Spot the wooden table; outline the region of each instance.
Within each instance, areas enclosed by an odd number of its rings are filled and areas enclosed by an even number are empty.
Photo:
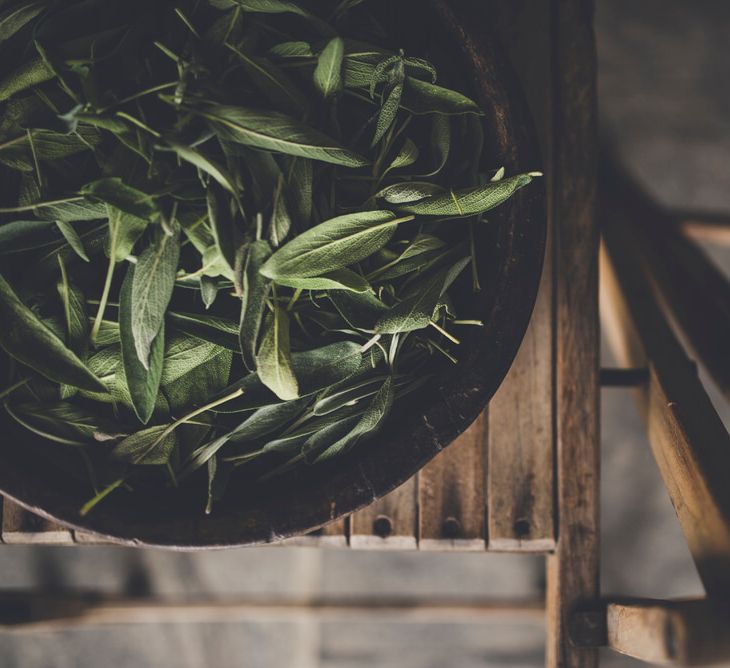
[[[552,666],[588,666],[596,664],[596,649],[575,647],[567,639],[567,616],[580,602],[598,597],[598,470],[599,454],[598,413],[598,233],[594,218],[596,139],[595,62],[591,0],[491,0],[481,2],[485,24],[495,22],[527,94],[540,138],[549,195],[549,239],[544,275],[531,324],[512,370],[488,408],[459,441],[448,448],[399,489],[365,509],[331,525],[319,533],[286,541],[291,543],[359,549],[482,550],[543,553],[547,556],[548,664]],[[29,514],[7,501],[2,510],[2,540],[6,543],[59,544],[88,544],[98,542],[93,535],[70,531]]]

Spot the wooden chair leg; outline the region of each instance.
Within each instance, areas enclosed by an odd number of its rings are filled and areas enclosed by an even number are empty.
[[[572,612],[599,597],[599,352],[598,289],[598,231],[595,222],[596,144],[595,47],[592,23],[594,3],[589,1],[554,2],[553,15],[555,36],[553,87],[555,97],[553,105],[561,124],[556,130],[553,163],[555,183],[552,210],[555,225],[556,307],[556,412],[557,546],[555,554],[548,557],[547,580],[547,616],[548,631],[546,665],[550,668],[594,668],[599,663],[596,649],[576,646],[568,637],[569,620]]]

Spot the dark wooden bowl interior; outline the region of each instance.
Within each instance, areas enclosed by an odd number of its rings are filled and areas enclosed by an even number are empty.
[[[502,382],[524,335],[533,307],[542,266],[546,232],[544,184],[538,179],[498,210],[479,231],[482,291],[474,295],[466,284],[462,292],[470,317],[481,317],[486,327],[469,329],[459,349],[460,364],[443,368],[436,379],[399,406],[379,436],[329,465],[312,467],[257,487],[231,484],[226,496],[209,517],[202,513],[203,498],[193,493],[113,494],[85,518],[78,515],[87,493],[58,472],[51,458],[43,455],[50,449],[4,416],[0,418],[3,434],[0,446],[0,491],[30,510],[72,527],[99,533],[118,543],[187,549],[246,545],[267,542],[309,531],[373,502],[407,480],[471,424]],[[466,2],[416,1],[398,4],[390,18],[396,37],[409,47],[409,52],[430,57],[440,66],[453,70],[484,109],[485,155],[489,167],[504,166],[509,174],[540,168],[534,129],[517,80],[489,32],[489,24],[470,14]]]

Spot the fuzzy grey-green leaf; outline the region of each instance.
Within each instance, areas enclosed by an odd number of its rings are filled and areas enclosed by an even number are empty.
[[[179,228],[171,237],[161,232],[150,246],[140,255],[134,273],[131,298],[132,330],[137,356],[144,367],[148,369],[150,353],[153,341],[159,332],[173,291],[180,250],[179,239]]]
[[[529,184],[533,177],[527,173],[467,189],[434,196],[411,203],[398,204],[397,208],[402,211],[420,215],[447,217],[466,217],[483,213],[492,209],[507,201],[518,190]]]
[[[163,321],[151,344],[147,367],[139,360],[133,329],[132,293],[135,270],[135,265],[130,265],[120,291],[119,322],[122,358],[127,386],[135,413],[143,425],[148,423],[154,411],[162,374],[165,345],[165,329]]]
[[[22,302],[4,277],[0,274],[0,321],[4,324],[0,329],[0,346],[12,357],[33,369],[45,377],[60,383],[93,391],[105,392],[106,388],[89,370],[79,358],[49,329],[43,324],[35,313]]]
[[[201,116],[207,120],[222,139],[236,143],[295,156],[351,167],[360,167],[368,164],[367,160],[319,131],[293,118],[277,112],[264,112],[248,108],[225,105],[206,104],[190,108],[191,112]]]
[[[299,397],[299,386],[293,369],[290,345],[289,320],[287,313],[281,307],[275,306],[272,315],[268,318],[260,348],[256,356],[257,373],[262,382],[282,400],[291,400]]]
[[[392,237],[398,224],[411,219],[397,219],[395,215],[388,211],[367,211],[358,213],[348,214],[328,220],[302,233],[277,251],[261,268],[261,273],[271,279],[286,277],[305,278],[324,275],[365,259],[384,246]]]
[[[317,64],[314,73],[314,82],[316,86],[325,98],[332,95],[341,89],[342,85],[342,71],[344,55],[344,41],[339,37],[335,37],[328,42],[319,54]]]

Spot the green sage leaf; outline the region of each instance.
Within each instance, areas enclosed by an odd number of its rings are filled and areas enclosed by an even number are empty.
[[[468,189],[434,196],[416,202],[399,204],[397,208],[402,211],[420,215],[447,217],[466,217],[486,212],[498,206],[506,201],[518,190],[530,183],[534,177],[529,174],[520,175]]]
[[[304,232],[286,244],[272,255],[261,268],[261,272],[264,276],[276,280],[283,278],[305,278],[324,275],[365,259],[388,243],[392,237],[399,223],[406,222],[412,218],[397,219],[395,215],[388,211],[368,211],[340,216],[324,222]]]
[[[124,439],[115,446],[112,452],[113,459],[122,462],[135,465],[163,465],[167,464],[177,443],[177,434],[173,431],[166,433],[169,425],[158,425],[137,432]]]
[[[384,315],[380,318],[375,327],[376,332],[392,334],[417,330],[428,326],[432,320],[440,299],[443,294],[463,270],[470,263],[470,256],[461,260],[451,267],[437,272],[433,277],[417,287],[410,295],[394,306]]]
[[[68,244],[80,258],[87,262],[90,261],[88,256],[85,250],[81,239],[74,228],[69,222],[63,221],[56,221],[56,224],[61,233]]]
[[[133,302],[132,298],[135,269],[135,265],[130,265],[125,276],[120,292],[119,321],[122,361],[124,366],[124,375],[134,411],[142,424],[147,424],[153,415],[161,381],[165,348],[165,329],[163,320],[151,343],[147,367],[142,363],[138,355],[133,328]]]
[[[291,400],[299,397],[299,386],[293,369],[290,345],[289,320],[287,313],[281,307],[275,306],[272,314],[267,320],[264,330],[261,346],[256,356],[256,365],[258,376],[263,383],[282,400]]]
[[[291,117],[275,112],[263,112],[252,109],[222,105],[207,104],[197,108],[190,108],[191,112],[201,116],[206,119],[221,138],[236,143],[295,156],[352,167],[367,166],[367,160],[320,132]]]
[[[160,233],[150,246],[139,256],[133,277],[131,299],[132,329],[134,344],[139,360],[145,369],[150,369],[150,353],[153,341],[161,329],[165,313],[173,291],[180,249],[179,240],[179,227],[172,236]]]
[[[105,387],[89,370],[79,358],[49,329],[44,325],[35,313],[22,302],[4,277],[0,274],[0,321],[5,324],[0,329],[0,345],[11,357],[28,366],[43,376],[59,383],[94,391],[105,392]]]
[[[99,200],[133,216],[146,219],[154,219],[159,213],[153,198],[149,195],[124,183],[120,177],[108,177],[87,184],[79,191],[82,195]]]
[[[340,269],[318,277],[309,277],[305,278],[284,276],[276,279],[275,282],[280,285],[302,290],[346,290],[356,292],[366,292],[372,289],[366,278],[351,270],[347,269]]]
[[[344,54],[344,41],[339,36],[330,40],[322,50],[318,56],[317,65],[314,72],[314,82],[316,86],[325,98],[330,96],[339,91],[342,86],[342,73]]]
[[[270,281],[260,273],[260,269],[272,253],[269,243],[263,239],[252,243],[249,247],[242,274],[243,295],[239,334],[240,346],[244,362],[249,371],[254,371],[256,367],[255,356],[267,298],[270,288]]]
[[[356,445],[365,438],[370,436],[381,428],[391,410],[394,399],[393,381],[392,377],[388,377],[372,400],[366,411],[351,431],[318,453],[313,450],[313,444],[310,440],[309,447],[305,444],[304,451],[310,456],[316,462],[324,461],[340,454]]]

